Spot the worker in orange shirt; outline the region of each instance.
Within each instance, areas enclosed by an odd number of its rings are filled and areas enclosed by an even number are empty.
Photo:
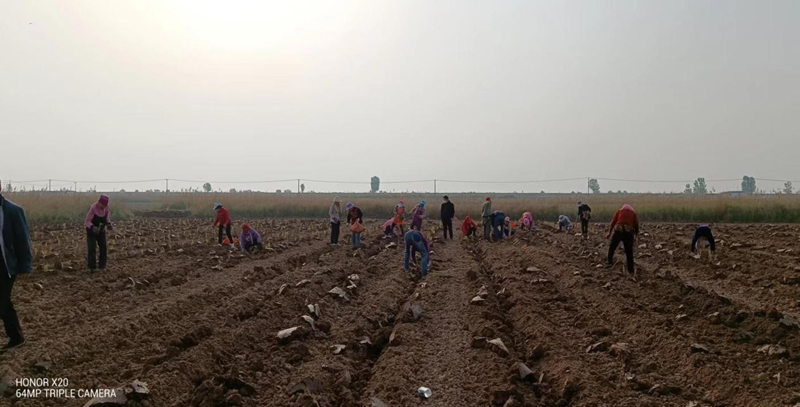
[[[635,239],[639,232],[639,226],[638,217],[633,207],[628,204],[624,204],[615,214],[610,225],[609,231],[606,237],[611,239],[608,255],[608,264],[613,265],[615,252],[621,242],[623,244],[626,255],[627,265],[627,270],[630,275],[634,274],[634,245]]]

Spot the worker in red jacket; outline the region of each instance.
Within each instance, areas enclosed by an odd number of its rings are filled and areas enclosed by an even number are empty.
[[[617,211],[614,216],[610,225],[609,231],[606,237],[611,239],[608,255],[608,264],[613,266],[614,254],[620,243],[624,245],[626,256],[628,274],[634,274],[634,257],[633,250],[635,239],[639,232],[639,226],[638,217],[633,207],[626,203],[622,208]]]
[[[226,234],[231,247],[233,247],[233,238],[231,232],[231,225],[232,221],[228,210],[219,203],[215,203],[213,208],[216,213],[215,221],[213,227],[218,227],[218,239],[220,246],[223,242],[223,229]]]

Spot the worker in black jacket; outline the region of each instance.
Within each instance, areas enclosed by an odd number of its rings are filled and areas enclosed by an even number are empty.
[[[444,201],[441,206],[441,218],[443,226],[444,232],[444,239],[446,240],[449,232],[450,239],[453,240],[453,228],[452,223],[455,216],[455,211],[454,204],[450,201],[448,196],[443,196]]]
[[[16,279],[19,274],[26,274],[32,272],[32,252],[26,217],[23,209],[6,199],[0,194],[0,318],[3,322],[9,341],[0,351],[3,352],[21,345],[25,342],[16,310],[11,300],[11,294]]]

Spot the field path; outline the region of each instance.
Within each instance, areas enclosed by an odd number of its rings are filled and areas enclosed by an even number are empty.
[[[515,355],[500,356],[488,348],[472,348],[473,337],[496,338],[496,322],[483,317],[490,305],[470,305],[471,299],[476,296],[482,285],[486,285],[488,294],[486,303],[496,302],[488,280],[479,274],[480,269],[461,243],[448,240],[448,244],[434,244],[434,260],[443,267],[432,271],[424,281],[418,285],[410,303],[422,310],[422,316],[417,322],[412,318],[399,322],[394,328],[396,346],[392,345],[383,353],[374,368],[372,378],[362,400],[362,405],[369,405],[373,396],[391,406],[482,406],[503,405],[514,392],[508,380]],[[429,387],[434,395],[425,401],[416,393],[419,387]]]

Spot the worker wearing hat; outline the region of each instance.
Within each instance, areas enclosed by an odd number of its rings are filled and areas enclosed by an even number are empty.
[[[340,198],[337,196],[330,207],[329,212],[329,218],[331,226],[331,236],[330,245],[338,245],[338,241],[340,230],[341,222],[340,218],[341,214],[340,202]]]
[[[491,198],[488,196],[482,206],[482,212],[481,210],[483,228],[484,230],[484,239],[489,242],[492,229],[492,224],[491,220],[492,216],[492,205]]]
[[[230,246],[233,247],[233,238],[231,232],[231,226],[232,220],[229,211],[225,208],[219,203],[214,203],[213,207],[216,214],[215,221],[213,227],[218,227],[218,240],[220,245],[224,244],[223,243],[223,231],[224,231],[228,239]]]

